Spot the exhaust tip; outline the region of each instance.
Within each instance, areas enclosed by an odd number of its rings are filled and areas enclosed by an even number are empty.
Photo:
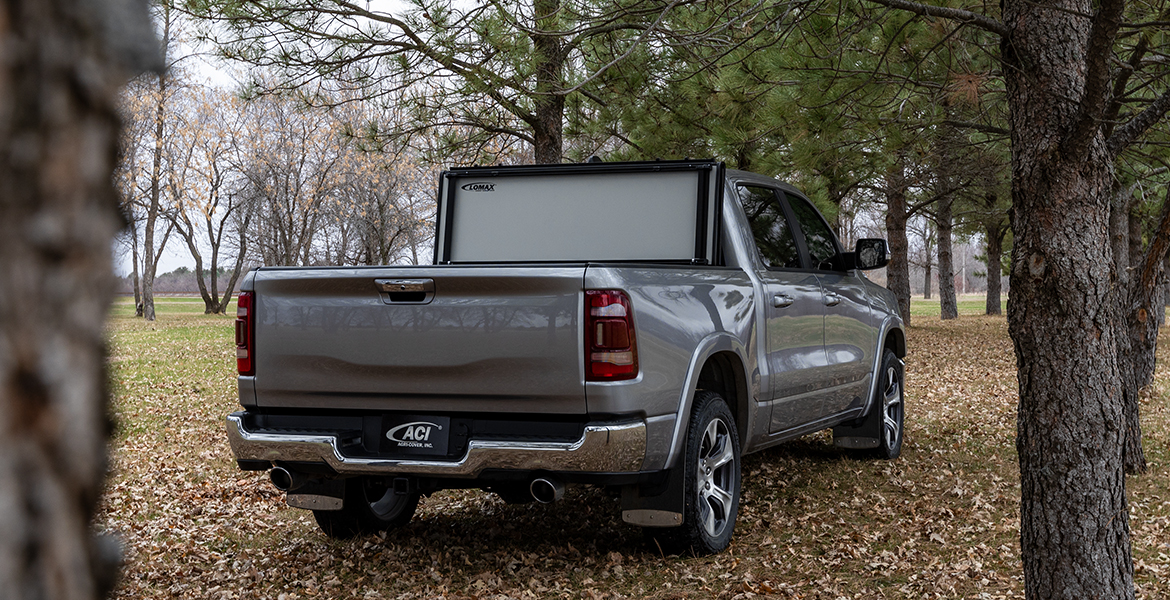
[[[533,480],[530,486],[530,492],[535,500],[543,504],[549,504],[558,501],[563,498],[564,492],[564,486],[560,481],[553,479],[538,478]]]
[[[303,478],[296,474],[282,467],[275,467],[270,472],[270,480],[274,486],[279,490],[287,492],[295,489],[303,484]]]

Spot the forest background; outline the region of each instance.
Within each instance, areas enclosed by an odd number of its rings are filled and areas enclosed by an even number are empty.
[[[136,299],[146,320],[154,320],[154,280],[162,245],[176,238],[189,248],[207,313],[223,312],[244,264],[378,264],[426,261],[435,168],[473,164],[705,157],[787,180],[810,193],[847,244],[874,222],[891,244],[887,281],[910,324],[910,230],[923,221],[934,232],[942,319],[956,317],[954,240],[963,234],[981,242],[985,265],[1002,266],[1009,247],[1012,287],[1007,317],[1018,365],[1022,556],[1028,595],[1133,596],[1132,569],[1123,472],[1144,472],[1137,393],[1152,380],[1154,347],[1165,301],[1165,260],[1170,242],[1165,115],[1170,109],[1167,6],[1163,1],[914,3],[903,0],[848,2],[601,2],[546,0],[457,4],[419,0],[394,13],[358,2],[279,3],[195,0],[155,5],[170,71],[137,79],[122,104],[127,135],[117,181],[126,203]],[[185,28],[224,58],[248,65],[246,84],[228,93],[184,83],[172,43]],[[1000,276],[987,277],[987,313],[1001,311]]]
[[[857,237],[887,237],[887,221],[893,217],[892,260],[906,272],[894,277],[907,303],[910,292],[941,296],[946,316],[954,315],[954,294],[990,292],[993,313],[999,307],[1010,245],[1006,130],[1003,126],[1003,90],[993,82],[992,60],[975,47],[944,57],[932,54],[946,28],[905,15],[851,15],[869,47],[835,44],[794,28],[797,22],[836,28],[849,13],[795,16],[798,5],[759,3],[649,8],[565,17],[608,26],[566,46],[558,94],[563,103],[560,161],[709,157],[789,181],[810,193],[848,247]],[[127,87],[122,99],[123,153],[116,178],[130,223],[115,247],[126,272],[119,288],[152,312],[153,291],[202,293],[208,312],[221,312],[242,271],[256,265],[411,264],[430,263],[436,174],[447,167],[533,162],[535,150],[520,97],[510,113],[493,107],[493,94],[449,76],[426,76],[414,69],[331,64],[321,56],[293,64],[257,55],[256,40],[230,38],[213,13],[191,14],[189,4],[155,3],[155,19],[166,45],[169,69],[165,75],[144,74]],[[418,5],[417,10],[441,16],[427,26],[486,45],[475,27],[509,26],[504,15],[464,14]],[[521,44],[490,66],[496,77],[512,79],[531,109],[542,94],[526,88],[531,48]],[[894,213],[889,214],[891,168],[903,168]],[[1143,181],[1136,187],[1135,213],[1152,212]],[[160,288],[158,266],[177,264]],[[358,14],[354,32],[376,21]],[[901,75],[881,74],[896,59]],[[221,71],[208,79],[208,59]],[[996,276],[987,279],[989,256]],[[319,28],[345,30],[339,22]],[[450,42],[452,55],[465,50]]]

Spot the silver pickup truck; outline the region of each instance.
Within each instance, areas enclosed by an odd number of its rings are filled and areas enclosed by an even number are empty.
[[[240,411],[227,416],[227,434],[241,470],[267,470],[291,506],[312,510],[324,533],[338,538],[406,524],[422,496],[444,489],[482,488],[511,503],[557,501],[568,484],[591,484],[620,489],[622,516],[670,550],[712,554],[728,546],[739,507],[741,455],[831,427],[836,444],[880,457],[896,458],[902,445],[904,332],[893,294],[859,274],[887,263],[884,239],[862,239],[847,253],[809,200],[790,185],[705,160],[467,168],[440,174],[434,265],[348,268],[263,267],[243,280],[236,325]]]

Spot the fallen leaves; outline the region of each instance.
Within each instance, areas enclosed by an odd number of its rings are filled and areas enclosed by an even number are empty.
[[[664,556],[634,528],[621,522],[618,499],[598,489],[570,487],[564,500],[554,505],[508,505],[480,491],[448,491],[424,499],[414,521],[399,531],[342,542],[325,539],[308,512],[289,508],[263,474],[237,471],[223,432],[223,415],[237,408],[229,319],[201,316],[161,318],[154,331],[131,319],[115,319],[111,327],[119,433],[98,527],[120,535],[127,560],[116,597],[305,600],[323,598],[396,599],[428,598],[469,599],[576,598],[739,599],[1020,598],[1023,590],[1018,547],[1018,476],[1014,447],[1016,401],[1014,359],[1003,319],[972,317],[911,328],[907,361],[908,432],[902,458],[889,462],[867,460],[833,447],[827,433],[816,434],[745,458],[741,516],[729,551],[709,558]],[[1168,439],[1170,377],[1161,369],[1155,389],[1142,400],[1150,474],[1128,480],[1138,598],[1170,598],[1170,481]]]

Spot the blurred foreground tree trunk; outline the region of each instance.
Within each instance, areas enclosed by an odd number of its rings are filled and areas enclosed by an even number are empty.
[[[157,67],[157,51],[143,1],[8,0],[0,2],[0,43],[6,59],[0,63],[0,431],[0,599],[86,599],[100,597],[112,587],[118,554],[114,543],[93,538],[89,527],[101,490],[109,429],[103,326],[112,289],[111,240],[121,223],[111,179],[117,144],[116,87],[124,81],[125,68]]]

